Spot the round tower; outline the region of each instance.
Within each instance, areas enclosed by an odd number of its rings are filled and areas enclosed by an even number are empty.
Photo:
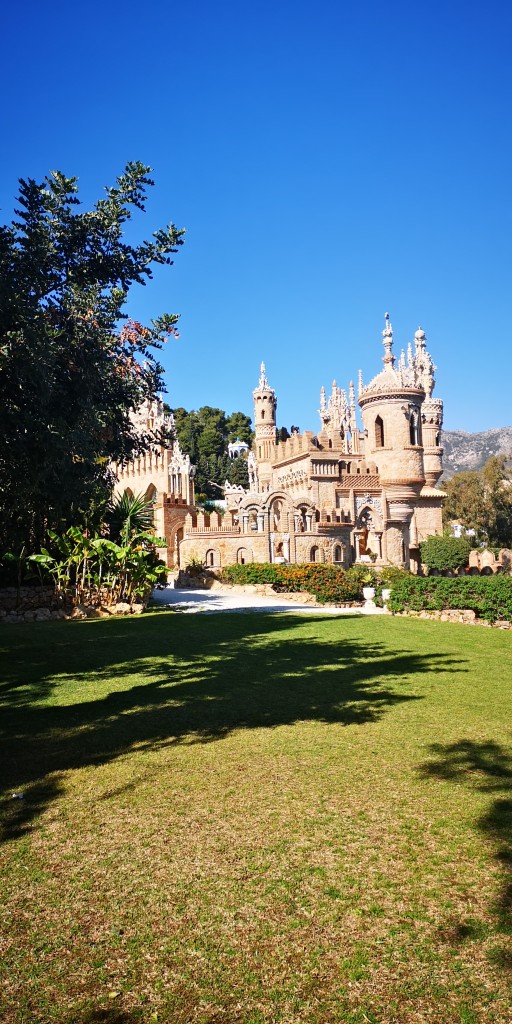
[[[257,387],[253,390],[255,435],[254,446],[254,451],[257,462],[257,471],[259,483],[261,490],[269,490],[272,474],[272,465],[276,448],[276,413],[277,401],[275,391],[270,386],[266,377],[265,365],[262,361],[260,369],[260,377]]]
[[[384,368],[366,387],[360,386],[359,402],[365,430],[365,458],[376,464],[386,501],[387,509],[385,539],[385,557],[392,563],[409,566],[409,527],[416,502],[425,483],[421,429],[421,411],[426,392],[418,380],[411,349],[407,363],[403,352],[397,363],[393,354],[393,332],[387,313],[383,334],[384,354]]]

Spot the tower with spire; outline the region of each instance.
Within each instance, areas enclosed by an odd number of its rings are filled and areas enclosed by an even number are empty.
[[[442,493],[432,491],[442,472],[442,449],[439,444],[443,402],[432,397],[435,367],[426,347],[426,336],[420,327],[416,333],[414,354],[411,343],[396,361],[393,351],[393,330],[387,312],[383,334],[384,369],[365,386],[360,375],[359,400],[364,426],[366,455],[375,460],[386,501],[386,528],[384,542],[384,555],[386,560],[409,567],[410,555],[418,562],[418,541],[428,528],[428,502],[437,499],[439,515],[430,516],[436,527],[441,528],[440,514]]]
[[[262,361],[260,368],[260,375],[257,387],[253,390],[255,435],[254,450],[257,466],[257,476],[260,490],[264,491],[269,489],[272,476],[272,468],[276,447],[276,417],[277,399],[274,389],[269,385],[266,375],[265,365]]]

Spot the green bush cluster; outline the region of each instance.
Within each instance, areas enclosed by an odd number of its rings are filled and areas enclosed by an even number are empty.
[[[420,551],[421,561],[430,569],[436,569],[441,571],[460,568],[467,565],[471,548],[471,541],[466,537],[432,535],[420,544]]]
[[[501,620],[512,620],[512,577],[508,575],[500,575],[485,577],[464,577],[450,578],[430,577],[424,578],[406,574],[394,581],[388,607],[395,612],[406,610],[418,611],[451,610],[473,610],[481,618],[492,623]]]
[[[307,592],[315,596],[319,603],[329,603],[340,604],[363,600],[362,586],[377,584],[377,575],[372,569],[357,567],[346,571],[336,566],[328,564],[291,564],[250,563],[243,565],[234,565],[225,567],[219,576],[223,582],[240,585],[259,584],[269,584],[274,586],[276,590],[284,592]]]
[[[49,549],[43,546],[38,553],[28,555],[25,544],[19,550],[6,552],[1,560],[16,573],[17,605],[24,576],[29,580],[35,568],[40,582],[53,581],[57,595],[66,602],[94,605],[113,605],[119,602],[146,602],[156,584],[166,579],[168,569],[158,556],[157,547],[165,547],[165,540],[156,537],[153,528],[153,504],[143,495],[130,495],[124,494],[113,502],[105,511],[105,520],[99,529],[72,526],[61,534],[48,529]]]

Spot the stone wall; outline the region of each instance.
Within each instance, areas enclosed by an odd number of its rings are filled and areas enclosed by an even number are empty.
[[[21,587],[18,595],[17,589],[13,587],[0,589],[0,621],[11,622],[57,619],[66,617],[67,611],[60,596],[56,594],[53,586],[47,587]]]
[[[0,623],[19,623],[65,619],[103,618],[118,615],[141,614],[145,606],[141,603],[131,605],[123,602],[108,607],[104,606],[83,605],[64,598],[55,592],[54,587],[22,587],[18,593],[15,587],[0,589]]]

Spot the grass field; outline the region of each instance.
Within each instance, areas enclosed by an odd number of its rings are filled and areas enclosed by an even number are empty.
[[[0,917],[0,1019],[7,1024],[154,1024],[335,1024],[510,1024],[512,960],[512,634],[500,631],[405,619],[251,614],[202,616],[155,612],[136,619],[46,623],[1,628],[1,745],[4,825]]]

